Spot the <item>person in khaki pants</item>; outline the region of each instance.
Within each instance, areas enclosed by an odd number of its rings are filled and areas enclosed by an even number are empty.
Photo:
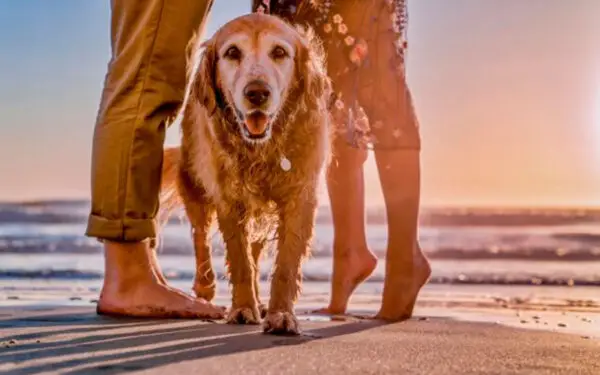
[[[111,39],[112,55],[109,63],[94,133],[92,160],[92,202],[86,235],[97,238],[104,243],[105,257],[105,278],[97,309],[102,314],[142,317],[222,318],[225,310],[200,299],[196,299],[167,285],[158,265],[151,244],[157,233],[155,217],[157,213],[164,140],[167,126],[183,100],[186,74],[185,49],[194,32],[205,23],[213,0],[111,0]]]

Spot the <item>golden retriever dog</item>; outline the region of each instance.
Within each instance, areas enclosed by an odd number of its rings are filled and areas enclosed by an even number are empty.
[[[197,264],[194,290],[197,295],[211,301],[215,294],[215,277],[212,267],[208,232],[215,214],[226,248],[226,260],[232,292],[232,305],[227,318],[229,323],[258,324],[263,317],[264,332],[298,334],[299,328],[294,312],[294,304],[301,288],[301,263],[308,252],[313,233],[317,203],[317,186],[329,154],[330,131],[328,105],[331,88],[325,66],[323,49],[312,32],[293,28],[277,17],[261,14],[251,14],[237,18],[220,28],[211,39],[203,43],[192,41],[189,50],[188,86],[181,113],[181,148],[165,149],[161,207],[171,210],[178,200],[182,202],[191,225]],[[260,303],[258,261],[270,234],[275,234],[277,243],[268,308]]]

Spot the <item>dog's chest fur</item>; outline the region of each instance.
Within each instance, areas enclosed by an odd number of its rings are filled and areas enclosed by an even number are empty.
[[[217,127],[223,131],[224,127],[218,123],[212,123],[212,129],[207,121],[220,121],[207,119],[206,123],[186,128],[193,131],[182,139],[190,141],[185,145],[189,170],[196,183],[204,188],[208,200],[218,206],[222,204],[242,204],[249,215],[255,217],[267,214],[275,214],[277,206],[284,204],[289,200],[298,199],[302,193],[315,191],[325,158],[326,129],[321,126],[326,124],[315,124],[312,129],[298,128],[293,130],[283,139],[277,137],[282,135],[274,134],[272,139],[261,145],[248,144],[244,141],[225,145],[218,140],[219,136],[213,129]],[[290,169],[281,167],[283,158],[291,164]],[[239,134],[231,133],[225,137],[239,137]]]

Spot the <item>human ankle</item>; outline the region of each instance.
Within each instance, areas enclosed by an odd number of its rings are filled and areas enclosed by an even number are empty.
[[[370,251],[366,242],[366,239],[356,238],[358,239],[346,239],[343,241],[338,241],[334,239],[333,244],[334,257],[347,257],[353,254],[362,254]]]
[[[139,283],[152,282],[157,276],[153,273],[151,254],[152,250],[148,241],[140,242],[105,242],[105,285],[112,284],[116,286],[120,289],[127,289],[134,286]]]

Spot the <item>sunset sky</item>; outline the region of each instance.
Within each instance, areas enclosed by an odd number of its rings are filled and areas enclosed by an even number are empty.
[[[600,206],[600,0],[410,0],[409,56],[408,79],[414,95],[423,136],[423,205]],[[0,7],[0,200],[55,198],[87,198],[93,126],[109,54],[109,0],[2,0]],[[216,0],[208,34],[228,20],[248,11],[250,0]],[[381,203],[376,171],[370,159],[367,170],[369,204]],[[178,128],[169,130],[168,143],[177,142]]]

